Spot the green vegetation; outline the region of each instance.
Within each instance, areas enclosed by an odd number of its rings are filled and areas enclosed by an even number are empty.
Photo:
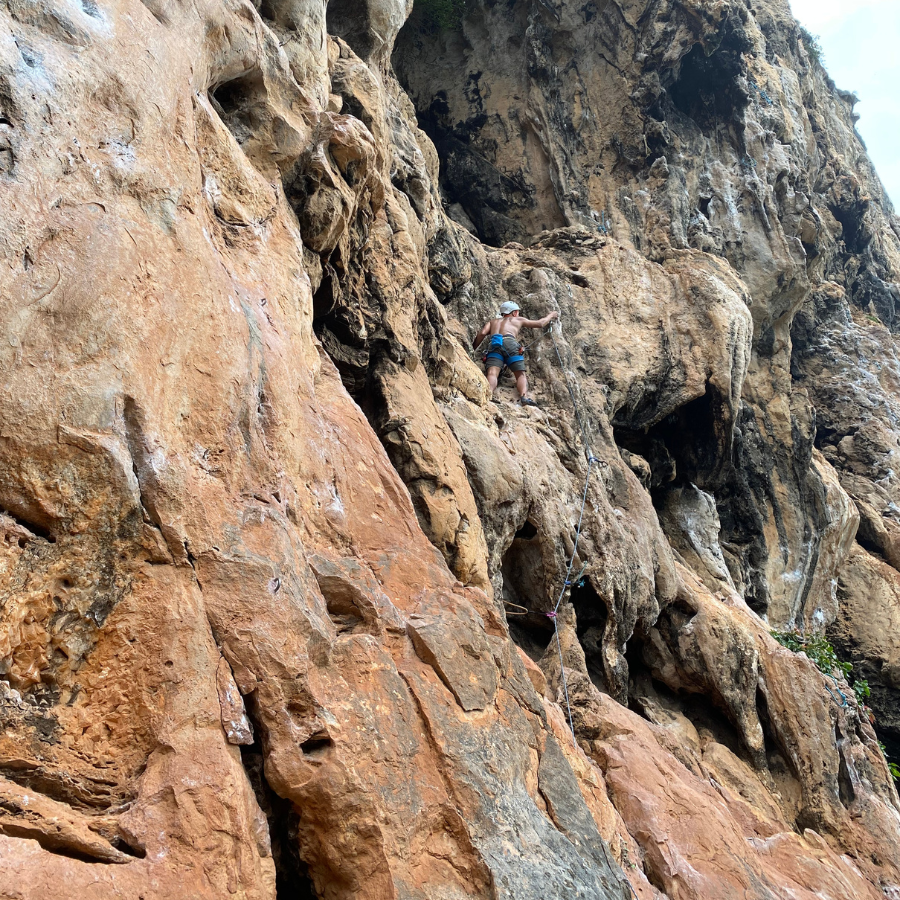
[[[890,772],[892,776],[896,781],[900,782],[900,765],[891,761],[887,760],[886,748],[883,743],[879,742],[879,747],[886,760]]]
[[[806,637],[797,631],[785,632],[772,631],[772,635],[781,645],[794,652],[803,652],[824,674],[833,676],[836,670],[847,679],[852,671],[852,664],[840,661],[833,647],[824,637],[818,636]]]
[[[462,19],[472,6],[475,0],[415,0],[414,8],[422,15],[424,24],[431,28],[439,30],[450,30],[458,27]]]
[[[840,661],[832,645],[822,636],[807,637],[797,631],[785,632],[771,631],[772,635],[781,645],[794,652],[803,652],[824,674],[833,678],[842,676],[850,684],[850,676],[853,668],[851,663]],[[857,679],[852,682],[852,688],[858,703],[863,709],[868,709],[865,702],[872,694],[867,680]]]
[[[821,65],[824,64],[824,53],[818,36],[813,34],[801,25],[800,30],[801,37],[808,54],[812,60]]]

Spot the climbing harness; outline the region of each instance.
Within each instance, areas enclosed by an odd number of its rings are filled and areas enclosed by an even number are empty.
[[[491,336],[490,343],[487,352],[482,359],[487,364],[499,366],[504,370],[524,361],[524,346],[517,341],[518,353],[509,353],[505,346],[506,335],[496,334]]]
[[[500,338],[499,344],[496,347],[496,352],[493,353],[495,359],[499,359],[502,364],[501,371],[498,378],[502,377],[505,373],[508,367],[510,362],[524,361],[524,353],[545,336],[546,331],[542,331],[538,337],[531,341],[525,344],[519,343],[519,354],[513,357],[505,358],[500,351],[502,347],[502,338],[505,336],[497,335],[493,335],[488,349],[481,354],[482,363],[487,363],[488,358],[490,357],[495,349],[494,338]]]

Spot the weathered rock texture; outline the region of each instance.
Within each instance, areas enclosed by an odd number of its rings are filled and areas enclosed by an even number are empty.
[[[877,739],[900,760],[900,361],[900,227],[853,129],[852,99],[830,83],[781,0],[519,0],[437,4],[419,0],[120,0],[9,0],[0,12],[0,319],[0,897],[450,900],[465,898],[745,900],[900,898],[900,802]],[[506,298],[536,316],[556,308],[563,328],[535,335],[527,357],[538,410],[515,406],[505,381],[494,404],[470,349],[472,335]],[[774,641],[769,627],[827,634],[872,686],[871,714],[848,687]]]

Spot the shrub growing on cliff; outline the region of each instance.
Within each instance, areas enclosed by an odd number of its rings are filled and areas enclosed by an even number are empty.
[[[843,676],[849,685],[853,665],[848,662],[842,662],[838,657],[832,645],[822,636],[805,636],[798,631],[784,632],[771,631],[772,635],[781,645],[794,652],[802,652],[826,675],[833,678]],[[870,719],[874,720],[865,702],[872,694],[867,680],[855,679],[851,685],[858,703],[869,715]]]
[[[810,58],[816,63],[823,64],[824,57],[824,53],[818,36],[813,34],[805,27],[801,26],[800,33],[803,43]]]
[[[878,745],[885,758],[891,775],[896,781],[900,782],[900,765],[887,759],[886,746],[882,743],[880,741]]]
[[[807,637],[797,631],[785,632],[771,631],[772,635],[781,645],[794,652],[803,652],[825,675],[833,676],[836,670],[847,679],[852,671],[852,664],[840,661],[833,647],[824,637],[818,636]]]

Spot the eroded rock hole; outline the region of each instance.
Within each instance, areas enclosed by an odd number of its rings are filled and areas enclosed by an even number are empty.
[[[626,650],[628,670],[628,707],[649,721],[669,731],[674,738],[670,749],[691,769],[695,763],[710,743],[721,745],[757,771],[766,761],[748,749],[737,726],[721,703],[689,668],[682,668],[676,656],[666,662],[657,645],[667,643],[663,636],[651,633],[636,633],[628,643]],[[689,618],[685,610],[679,610],[664,627],[670,632],[684,627]],[[784,770],[784,763],[777,750],[768,754],[779,769]],[[771,745],[772,735],[767,733],[767,751]],[[784,784],[790,782],[790,774],[785,771]]]
[[[246,145],[257,131],[261,131],[265,127],[266,91],[262,73],[259,69],[254,68],[238,77],[218,85],[210,91],[209,96],[213,106],[225,125],[232,133],[240,145]]]
[[[502,562],[501,570],[503,577],[503,600],[506,608],[511,637],[532,660],[539,661],[544,654],[554,635],[553,620],[546,615],[552,609],[548,598],[543,561],[537,527],[526,521],[518,531]]]
[[[20,526],[30,532],[35,536],[51,544],[55,544],[57,539],[46,522],[38,521],[36,515],[31,515],[23,510],[0,507],[0,513],[5,515],[12,519]],[[28,540],[21,535],[18,539],[18,545],[23,548],[27,546]]]
[[[722,469],[728,458],[731,438],[726,407],[718,392],[708,386],[705,394],[675,411],[660,422],[648,428],[634,427],[633,420],[614,424],[614,434],[617,445],[645,460],[650,468],[650,492],[655,492],[667,485],[692,483],[704,490],[713,490],[718,484]]]
[[[847,252],[852,255],[858,255],[864,251],[872,239],[872,234],[865,224],[864,219],[870,203],[866,198],[853,203],[841,206],[835,204],[829,206],[829,210],[842,227],[842,236]]]
[[[745,69],[742,55],[752,48],[739,18],[731,14],[721,30],[722,39],[713,52],[708,53],[699,43],[682,59],[676,80],[669,86],[668,91],[674,105],[680,112],[691,119],[704,131],[713,130],[722,124],[738,120],[749,101],[749,97],[739,80]]]
[[[283,9],[283,5],[276,0],[261,0],[258,7],[260,17],[278,25],[282,25],[286,24],[284,15],[278,15]]]
[[[323,756],[333,745],[333,740],[326,736],[314,736],[301,744],[301,749],[306,756]]]
[[[300,816],[293,803],[278,796],[269,786],[264,773],[264,758],[261,745],[257,742],[250,746],[241,747],[242,762],[259,805],[268,822],[270,846],[276,872],[276,900],[319,900],[307,867],[300,854],[299,835]],[[255,727],[255,733],[260,734],[259,728]]]
[[[603,661],[603,641],[608,619],[608,609],[606,604],[588,580],[584,578],[571,586],[569,600],[575,610],[577,623],[576,632],[585,654],[586,663],[589,676],[596,687],[605,692],[610,692],[609,680]]]

